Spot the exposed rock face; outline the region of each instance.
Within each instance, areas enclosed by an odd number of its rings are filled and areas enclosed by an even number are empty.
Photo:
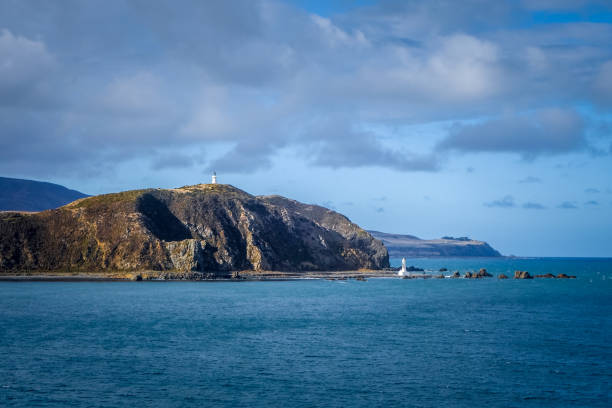
[[[460,278],[461,276],[459,272],[457,271],[455,271],[451,276],[451,278]]]
[[[554,274],[548,273],[546,274],[535,275],[535,278],[555,278]]]
[[[562,279],[574,279],[577,277],[573,275],[568,275],[564,273],[562,273],[557,275],[557,278]]]
[[[390,256],[395,257],[492,257],[501,257],[500,253],[485,242],[481,241],[472,240],[465,237],[458,238],[448,237],[444,237],[440,239],[424,240],[412,235],[397,234],[393,234],[375,231],[369,231],[374,238],[382,240],[389,251]]]
[[[81,199],[58,209],[33,214],[13,213],[0,213],[0,271],[136,271],[140,270],[221,273],[237,270],[283,270],[287,271],[373,269],[389,267],[387,250],[381,243],[342,215],[318,206],[308,205],[280,197],[255,197],[229,185],[207,184],[168,190],[154,189],[138,190]]]
[[[514,274],[514,279],[532,279],[533,277],[526,271],[520,271],[516,270]]]
[[[498,278],[501,279],[508,279],[508,275],[507,277],[505,274],[502,274],[498,275]]]

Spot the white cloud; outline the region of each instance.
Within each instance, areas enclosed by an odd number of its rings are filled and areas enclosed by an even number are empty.
[[[132,115],[167,114],[170,105],[162,87],[162,80],[152,72],[142,71],[134,74],[115,78],[105,87],[99,101],[102,107],[109,110],[115,114],[124,115]]]
[[[48,52],[44,43],[40,41],[36,41],[20,36],[15,35],[7,29],[3,29],[0,34],[0,103],[10,103],[12,99],[22,97],[24,93],[28,93],[35,89],[44,78],[49,75],[51,70],[55,69],[55,61],[52,55]]]
[[[71,149],[49,143],[41,154],[82,157],[106,151],[122,152],[122,157],[142,156],[182,143],[197,145],[218,142],[234,147],[231,158],[244,172],[273,160],[282,148],[304,149],[313,154],[309,162],[330,167],[382,166],[402,171],[435,170],[442,161],[433,147],[436,138],[427,132],[416,138],[403,131],[393,132],[393,140],[382,143],[384,131],[362,134],[354,129],[387,129],[495,118],[476,125],[458,125],[443,145],[446,155],[455,150],[517,153],[527,157],[580,150],[585,145],[583,120],[571,106],[610,101],[612,50],[609,45],[611,24],[560,24],[518,28],[512,17],[525,12],[517,3],[466,1],[458,8],[455,1],[383,3],[329,18],[313,15],[278,1],[210,2],[159,2],[156,8],[143,7],[144,2],[113,3],[102,10],[96,2],[81,2],[71,10],[75,18],[62,20],[61,27],[53,17],[66,15],[68,5],[63,2],[49,3],[49,13],[38,13],[38,3],[23,0],[21,8],[0,2],[0,27],[9,27],[0,33],[0,104],[14,109],[0,113],[5,128],[13,132],[4,139],[39,145],[42,138],[69,140]],[[32,113],[45,95],[62,101],[51,105],[55,113],[38,117]],[[316,123],[342,123],[342,131],[320,132]],[[22,153],[13,143],[6,143],[6,159]],[[96,16],[96,24],[86,24],[79,16]],[[546,110],[550,105],[565,108]],[[411,146],[401,144],[409,138]]]
[[[570,152],[580,148],[586,147],[583,119],[576,111],[569,109],[548,108],[527,114],[507,115],[480,123],[472,124],[455,125],[448,137],[439,144],[439,150],[455,150],[477,152],[502,152],[519,153],[528,159],[543,154],[558,154]]]

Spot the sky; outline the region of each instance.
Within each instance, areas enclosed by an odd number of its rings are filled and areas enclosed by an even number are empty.
[[[4,0],[0,2],[0,176],[55,182],[91,195],[147,187],[166,188],[208,182],[214,170],[220,180],[256,195],[277,194],[337,210],[364,228],[423,237],[464,236],[486,241],[505,255],[534,256],[612,256],[612,4],[608,1],[569,0],[457,1],[347,1],[268,0],[196,1],[46,1]]]

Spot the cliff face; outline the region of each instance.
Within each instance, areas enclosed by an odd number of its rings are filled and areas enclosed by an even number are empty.
[[[444,237],[440,239],[428,240],[424,240],[411,235],[392,234],[375,231],[369,231],[373,237],[382,241],[389,251],[390,256],[397,257],[501,257],[500,253],[485,242],[473,240],[464,237],[460,238]]]
[[[0,271],[136,271],[143,270],[222,273],[234,270],[281,270],[285,271],[375,269],[388,267],[388,254],[382,243],[341,215],[317,206],[310,206],[280,197],[255,197],[229,185],[205,184],[169,190],[152,189],[131,191],[84,198],[60,208],[32,214],[0,213]]]

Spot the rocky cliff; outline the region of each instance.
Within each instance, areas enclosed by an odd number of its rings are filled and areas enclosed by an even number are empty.
[[[157,189],[137,190],[84,198],[57,209],[30,214],[12,212],[0,213],[0,273],[19,271],[168,271],[224,274],[234,270],[284,270],[288,271],[374,269],[388,267],[388,253],[382,243],[338,213],[316,206],[304,204],[278,196],[256,197],[229,185],[204,184],[167,190]]]
[[[412,235],[392,234],[375,231],[369,231],[373,237],[382,241],[389,251],[390,256],[395,257],[501,257],[500,253],[485,242],[473,240],[465,237],[458,238],[448,237],[444,237],[439,239],[425,240]]]

